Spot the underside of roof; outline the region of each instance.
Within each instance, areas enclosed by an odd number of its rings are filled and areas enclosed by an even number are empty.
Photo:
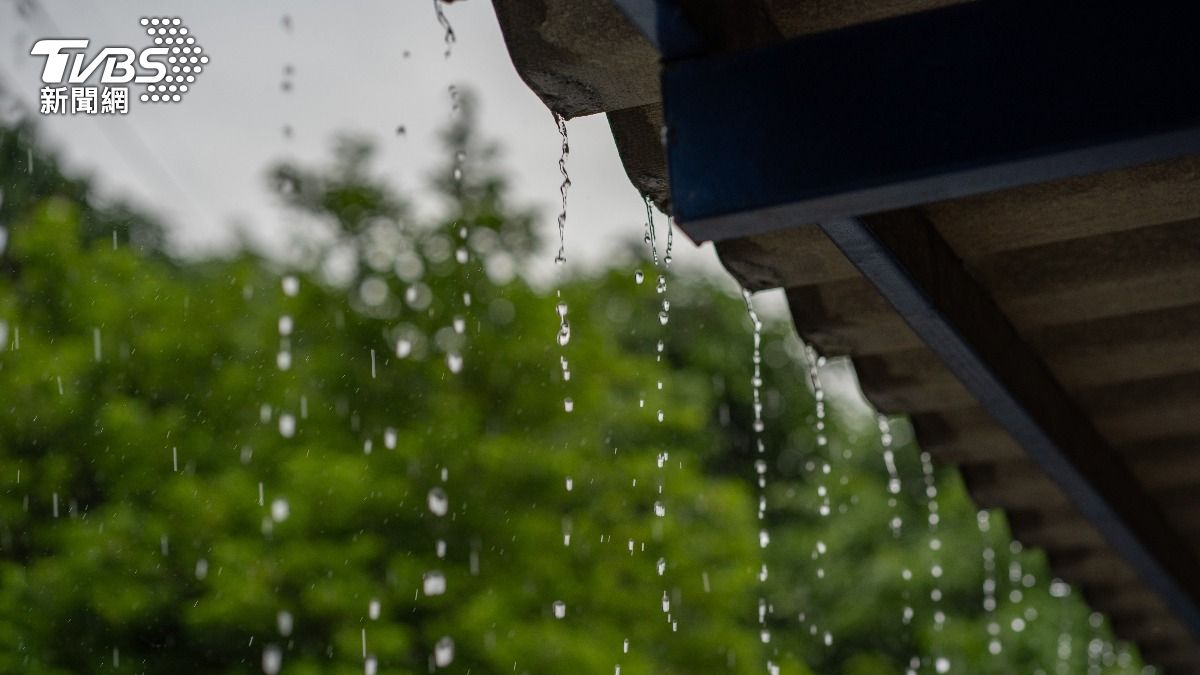
[[[946,200],[932,200],[869,218],[872,228],[925,239],[940,257],[934,273],[956,286],[965,286],[999,328],[991,366],[1045,374],[1064,414],[1096,437],[1095,473],[1129,480],[1124,497],[1142,502],[1137,508],[1164,526],[1152,533],[1151,550],[1165,551],[1176,576],[1200,578],[1193,563],[1200,555],[1200,157],[1187,156]],[[1117,635],[1138,644],[1146,661],[1173,673],[1200,673],[1200,646],[1194,628],[1112,539],[1094,512],[1081,513],[1078,496],[1051,475],[980,400],[980,395],[912,323],[819,224],[796,223],[772,231],[718,240],[716,249],[728,270],[749,289],[785,288],[798,333],[825,354],[851,356],[865,395],[881,412],[910,415],[921,446],[941,461],[958,465],[978,506],[1006,509],[1015,537],[1044,550],[1056,574],[1080,588],[1092,607],[1109,615]],[[550,108],[569,117],[606,112],[629,179],[667,213],[672,207],[664,147],[659,54],[610,0],[492,0],[514,62],[522,77]],[[946,0],[843,1],[801,0],[697,0],[690,15],[719,51],[728,52],[956,4]]]

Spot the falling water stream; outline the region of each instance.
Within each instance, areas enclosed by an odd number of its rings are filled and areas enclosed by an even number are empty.
[[[1002,651],[1002,644],[1000,638],[1000,626],[996,618],[997,603],[996,598],[997,583],[996,570],[996,558],[991,531],[990,514],[985,510],[981,510],[978,515],[978,526],[984,540],[982,555],[984,573],[982,606],[987,619],[986,625],[988,652],[993,655],[999,655]]]
[[[442,4],[445,0],[433,0],[436,17],[439,24],[444,30],[444,40],[445,48],[444,57],[448,59],[451,54],[453,45],[456,41],[456,35],[449,21],[444,12]]]
[[[920,458],[927,501],[929,536],[929,547],[932,553],[929,573],[933,583],[930,598],[933,604],[933,626],[935,632],[941,632],[945,624],[945,615],[940,605],[943,598],[940,583],[943,573],[940,558],[942,543],[938,534],[940,518],[936,477],[931,457],[928,452],[921,451]],[[947,657],[937,654],[936,644],[934,648],[934,668],[936,673],[947,673],[952,664]]]

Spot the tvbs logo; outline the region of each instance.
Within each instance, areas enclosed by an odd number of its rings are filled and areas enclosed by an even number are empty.
[[[93,56],[87,54],[90,41],[86,39],[42,39],[33,44],[30,54],[45,58],[42,72],[41,111],[42,115],[63,114],[123,114],[128,112],[129,84],[146,85],[138,100],[150,103],[181,102],[210,59],[180,18],[148,17],[139,20],[154,44],[137,50],[126,46],[106,46]]]

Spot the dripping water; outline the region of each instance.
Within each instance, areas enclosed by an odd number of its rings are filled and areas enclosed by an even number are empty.
[[[444,30],[444,40],[445,48],[444,57],[448,59],[450,57],[453,45],[456,41],[456,35],[449,21],[444,12],[442,5],[443,0],[433,0],[437,20],[439,24]]]
[[[996,655],[1001,654],[1002,648],[1000,637],[1000,626],[996,618],[997,603],[996,598],[997,581],[996,574],[996,557],[991,535],[990,516],[986,510],[982,510],[977,515],[978,527],[984,540],[984,547],[982,551],[982,558],[984,573],[982,606],[986,616],[987,646],[989,654]]]
[[[902,488],[901,482],[895,462],[893,447],[894,438],[891,429],[889,420],[885,415],[879,414],[877,420],[884,461],[889,477],[888,484],[888,505],[893,517],[889,520],[889,528],[895,538],[901,535],[902,519],[897,512],[897,500]]]
[[[928,452],[921,452],[920,457],[927,501],[929,536],[929,546],[932,553],[929,572],[932,582],[931,598],[933,610],[933,627],[935,632],[943,631],[946,620],[945,613],[941,610],[942,593],[940,580],[943,574],[940,555],[941,543],[938,532],[940,519],[936,478],[931,458]],[[947,672],[951,662],[940,656],[935,659],[935,664],[940,672]],[[945,664],[945,670],[941,670],[943,664]]]
[[[555,264],[562,265],[565,261],[565,227],[567,215],[567,201],[568,193],[571,183],[567,169],[567,162],[569,155],[568,133],[565,118],[557,112],[553,114],[555,122],[561,137],[561,144],[560,157],[558,161],[558,166],[562,179],[560,186],[561,210],[557,218],[559,241],[559,248],[558,253],[554,260]]]
[[[760,548],[764,549],[770,544],[770,536],[765,524],[767,473],[768,465],[763,456],[765,452],[765,443],[762,436],[765,429],[761,391],[762,385],[761,360],[762,323],[754,307],[751,292],[743,288],[742,296],[753,331],[752,373],[751,385],[753,401],[753,421],[754,443],[757,455],[754,463],[759,491],[757,517],[760,522],[759,543]],[[765,597],[760,594],[758,605],[758,615],[761,639],[764,644],[770,642],[771,636],[767,623],[767,618],[769,607]],[[760,584],[765,583],[768,577],[768,568],[764,553],[759,575]]]

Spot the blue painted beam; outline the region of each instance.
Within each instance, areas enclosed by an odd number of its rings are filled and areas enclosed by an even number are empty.
[[[705,42],[700,34],[690,23],[686,17],[678,0],[613,0],[615,5],[659,53],[664,61],[699,56],[705,53]]]
[[[662,82],[674,217],[695,240],[716,240],[1174,158],[1200,152],[1200,3],[1059,3],[1040,0],[985,0],[794,39],[737,54],[665,61]],[[664,32],[663,5],[678,8],[671,0],[617,0],[620,5],[655,6],[659,35]]]

